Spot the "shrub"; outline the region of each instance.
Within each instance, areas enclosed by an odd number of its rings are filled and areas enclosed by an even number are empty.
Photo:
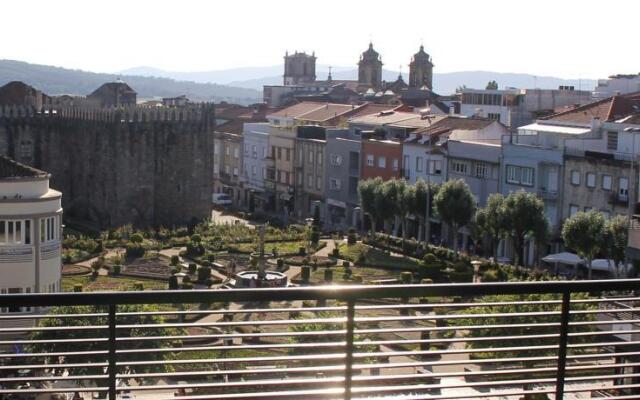
[[[169,277],[168,285],[168,289],[171,290],[176,290],[179,288],[178,279],[175,275],[173,275]]]
[[[91,274],[91,278],[92,280],[96,280],[98,278],[99,274],[98,270],[93,270]]]
[[[360,275],[352,275],[352,277],[351,278],[354,283],[363,283],[363,277]]]
[[[203,266],[197,270],[198,277],[198,281],[203,282],[204,282],[211,277],[211,268],[206,266]]]
[[[187,275],[183,277],[182,282],[183,283],[191,283],[191,277],[188,275]]]
[[[175,267],[171,269],[171,273],[174,274],[178,273],[182,270],[180,268],[176,267]]]
[[[427,278],[422,278],[424,279],[421,279],[420,283],[423,284],[432,284],[435,282],[431,279]]]
[[[347,236],[347,241],[348,245],[352,245],[356,243],[357,241],[357,236],[356,232],[354,228],[349,228]]]
[[[314,229],[311,233],[310,239],[312,243],[312,244],[316,245],[319,243],[320,237],[320,233],[319,231]]]
[[[141,244],[142,243],[144,239],[142,235],[138,233],[135,233],[131,235],[130,240],[133,243],[137,244]]]
[[[207,260],[203,260],[202,262],[201,260],[201,264],[202,266],[211,267],[212,265],[212,263],[211,262]]]
[[[189,282],[183,282],[182,287],[182,289],[187,290],[189,290],[194,288],[193,284]]]
[[[112,274],[115,275],[119,275],[121,272],[121,265],[117,264],[115,264],[112,269]]]
[[[189,241],[186,246],[186,252],[191,258],[196,257],[204,255],[205,251],[205,249],[201,242],[199,242]]]
[[[482,282],[495,282],[499,281],[499,275],[498,270],[494,269],[490,269],[485,271],[482,273],[482,279],[481,277]]]
[[[144,290],[144,286],[143,282],[137,281],[133,283],[133,286],[134,290],[138,291],[142,291]]]
[[[191,275],[195,274],[197,270],[197,265],[194,263],[189,263],[188,266],[188,270]]]
[[[301,267],[301,278],[303,283],[308,283],[310,278],[310,267],[307,265]]]
[[[324,272],[324,280],[327,282],[332,282],[333,278],[333,270],[331,269],[325,269]]]
[[[73,289],[74,292],[82,292],[83,290],[82,284],[74,284]]]
[[[333,257],[338,258],[340,255],[339,248],[337,247],[332,250]]]
[[[423,262],[426,264],[432,265],[436,263],[438,261],[436,256],[432,253],[427,253],[423,258]]]
[[[300,246],[298,251],[298,255],[303,256],[307,255],[306,254],[306,248],[302,246]]]
[[[175,266],[177,266],[179,263],[180,259],[178,255],[172,255],[170,259],[170,265]]]
[[[191,237],[191,241],[195,243],[201,243],[202,239],[201,235],[197,234],[193,234]]]
[[[351,267],[351,265],[349,261],[343,261],[342,265],[344,269],[345,268],[346,269]]]
[[[408,271],[403,271],[405,272],[401,272],[400,277],[400,281],[405,284],[409,284],[412,282],[413,278],[413,277],[412,273]]]
[[[145,248],[142,246],[138,244],[131,242],[126,244],[126,256],[129,258],[138,258],[144,256],[145,252]]]
[[[206,256],[207,260],[212,263],[215,261],[215,254],[211,253],[208,253]]]
[[[271,252],[273,256],[274,257],[278,257],[278,251],[276,247],[273,247],[272,250],[272,252]]]
[[[277,267],[278,269],[282,269],[284,266],[284,260],[282,258],[278,258],[276,262],[277,262]]]

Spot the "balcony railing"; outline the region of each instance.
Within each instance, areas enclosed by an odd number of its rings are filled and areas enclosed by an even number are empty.
[[[640,280],[613,280],[605,281],[372,286],[323,286],[294,288],[0,295],[0,308],[28,306],[40,311],[30,315],[5,313],[0,316],[0,397],[25,399],[50,394],[79,394],[115,398],[203,399],[518,399],[528,394],[547,394],[554,399],[605,396],[611,399],[634,399],[640,396],[640,341],[620,339],[619,325],[628,326],[631,334],[640,332],[634,319],[638,308]],[[602,298],[604,292],[617,294],[617,298]],[[153,304],[153,309],[138,306]]]

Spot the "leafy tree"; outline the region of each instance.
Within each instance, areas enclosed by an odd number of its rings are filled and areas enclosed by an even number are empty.
[[[486,86],[486,90],[497,90],[498,88],[498,83],[494,80],[492,80],[488,82]]]
[[[453,247],[454,251],[457,250],[457,235],[459,228],[470,222],[474,214],[476,206],[474,198],[468,186],[462,179],[457,180],[452,180],[447,182],[442,185],[434,199],[434,206],[441,219],[446,223],[452,226],[454,236]]]
[[[430,238],[430,223],[426,220],[427,216],[427,202],[430,206],[429,215],[433,215],[433,199],[439,188],[439,185],[431,182],[427,183],[421,178],[419,178],[413,187],[415,191],[415,196],[413,196],[413,204],[410,204],[410,213],[414,214],[418,219],[419,223],[419,229],[418,240],[421,241],[423,232],[424,230],[424,240],[428,242]]]
[[[488,198],[486,207],[478,210],[475,217],[475,224],[482,235],[489,236],[491,240],[492,256],[496,259],[497,257],[497,249],[500,238],[504,235],[507,228],[506,219],[506,215],[504,205],[504,198],[502,194],[498,193],[494,193]]]
[[[523,253],[527,237],[535,238],[540,240],[543,233],[542,227],[548,224],[544,211],[544,202],[534,194],[523,191],[518,191],[508,195],[504,200],[505,221],[507,229],[506,230],[513,240],[515,255],[514,265],[518,266],[523,262],[524,258]]]
[[[604,245],[604,251],[608,258],[612,259],[614,263],[614,269],[616,278],[619,277],[619,272],[618,268],[621,263],[624,263],[626,256],[626,251],[628,240],[628,230],[629,226],[628,219],[625,217],[619,215],[605,222]]]
[[[378,214],[384,223],[390,223],[400,212],[399,208],[400,194],[403,189],[398,183],[398,180],[393,179],[383,183],[377,192],[375,198],[375,204]]]
[[[360,200],[360,205],[363,212],[370,216],[372,231],[376,233],[376,223],[379,218],[378,209],[376,206],[376,198],[379,190],[383,183],[382,179],[378,177],[371,179],[361,180],[358,185],[358,192]]]
[[[397,215],[400,219],[402,234],[402,248],[404,248],[406,237],[406,220],[413,207],[412,205],[416,203],[416,191],[414,186],[408,185],[404,179],[391,180],[389,183],[395,185],[395,189],[397,201],[396,208]]]
[[[605,221],[602,213],[594,210],[587,212],[579,212],[570,218],[566,220],[562,229],[562,237],[566,246],[576,250],[579,255],[587,260],[588,274],[588,279],[592,279],[592,261],[596,254],[601,250],[605,236]]]
[[[91,329],[63,330],[52,329],[43,331],[34,332],[29,339],[39,342],[28,345],[26,351],[34,353],[78,352],[79,343],[70,341],[58,342],[59,339],[87,340],[80,345],[83,351],[92,352],[104,351],[108,349],[108,342],[90,340],[96,336],[96,331]],[[119,361],[123,361],[118,368],[118,373],[133,373],[168,372],[172,371],[171,365],[162,363],[155,365],[132,365],[127,362],[144,360],[155,361],[167,360],[173,357],[172,352],[156,351],[147,351],[143,352],[119,354]],[[106,316],[86,317],[65,318],[51,317],[40,320],[38,326],[52,328],[66,326],[82,327],[96,325],[108,325],[108,320]],[[184,329],[159,327],[153,328],[135,328],[118,329],[118,337],[165,336],[186,335]],[[60,363],[71,364],[103,363],[105,358],[105,354],[78,354],[61,357],[53,356],[43,358],[45,363],[56,364]],[[131,341],[123,342],[118,347],[129,349],[142,349],[151,347],[160,348],[181,347],[182,340],[156,340],[151,342],[145,341]],[[162,324],[166,321],[162,315],[119,315],[118,320],[119,325]],[[92,305],[93,306],[66,306],[54,307],[50,312],[55,315],[66,314],[76,314],[105,313],[104,306]],[[71,375],[84,375],[103,374],[102,367],[89,367],[79,366],[66,369],[55,369],[56,373],[62,374],[66,371]],[[134,313],[160,311],[158,307],[154,305],[119,305],[117,311],[121,313]],[[104,382],[98,382],[98,386],[104,386]]]

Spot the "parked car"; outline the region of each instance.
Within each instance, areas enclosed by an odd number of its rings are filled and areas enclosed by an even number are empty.
[[[228,195],[224,193],[214,193],[212,196],[212,201],[214,205],[218,205],[227,206],[232,204],[232,200],[229,195]]]

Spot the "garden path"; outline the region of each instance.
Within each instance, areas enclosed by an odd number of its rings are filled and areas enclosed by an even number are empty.
[[[115,248],[113,249],[108,249],[104,256],[106,258],[117,256],[120,255],[124,255],[126,249],[122,248]],[[91,268],[92,263],[98,260],[99,257],[95,257],[81,262],[75,264]],[[102,267],[99,271],[99,275],[104,276],[108,276],[108,270]]]

